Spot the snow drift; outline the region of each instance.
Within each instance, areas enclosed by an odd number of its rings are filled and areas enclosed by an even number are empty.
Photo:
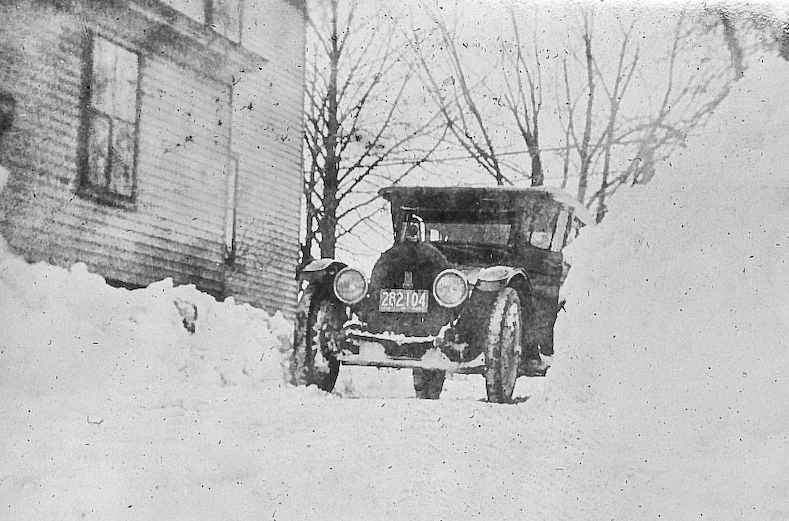
[[[191,286],[174,287],[170,278],[138,291],[109,287],[100,275],[89,273],[84,263],[66,269],[41,263],[30,265],[10,252],[5,242],[0,242],[0,314],[3,324],[0,340],[0,390],[37,395],[75,395],[87,400],[158,399],[172,401],[189,396],[197,388],[251,383],[282,385],[292,326],[279,313],[273,317],[248,305],[237,305],[230,299],[222,304]]]
[[[169,279],[132,291],[110,287],[81,263],[66,269],[41,263],[30,265],[10,251],[0,238],[0,464],[0,519],[248,519],[261,509],[256,476],[271,463],[260,452],[248,423],[260,422],[260,402],[283,392],[292,325],[278,313],[273,316],[247,305],[237,305],[230,299],[221,303],[189,286],[174,287]]]
[[[551,389],[561,407],[576,411],[578,436],[586,454],[588,478],[611,503],[604,511],[637,518],[778,519],[789,515],[786,493],[789,488],[789,293],[789,177],[786,172],[784,125],[789,119],[789,108],[780,95],[783,80],[771,75],[786,64],[756,64],[719,113],[709,135],[691,141],[685,153],[664,166],[651,184],[618,194],[608,218],[569,247],[568,258],[573,267],[563,289],[568,303],[556,326],[562,345],[552,376]]]

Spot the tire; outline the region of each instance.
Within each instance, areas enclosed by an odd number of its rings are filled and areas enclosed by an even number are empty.
[[[416,368],[413,371],[413,384],[416,397],[420,399],[439,399],[441,393],[443,388],[446,372],[439,370],[431,370]]]
[[[347,318],[345,306],[331,297],[325,296],[319,289],[307,287],[298,305],[296,316],[296,329],[294,337],[293,362],[293,382],[297,385],[314,385],[324,391],[329,392],[333,390],[338,376],[340,363],[334,355],[336,350],[334,335],[339,332]]]
[[[488,318],[484,348],[485,354],[485,367],[484,372],[488,401],[495,403],[507,403],[511,401],[518,375],[518,369],[522,351],[523,331],[522,314],[519,296],[515,289],[507,287],[500,290]]]

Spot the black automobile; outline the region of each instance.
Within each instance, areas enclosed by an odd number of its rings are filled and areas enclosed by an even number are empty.
[[[332,259],[315,260],[302,269],[301,277],[308,282],[299,301],[293,351],[293,382],[332,391],[341,365],[369,366],[412,369],[416,397],[438,399],[447,372],[484,374],[489,402],[510,402],[518,376],[544,376],[553,352],[553,330],[559,307],[559,289],[568,269],[561,251],[577,234],[579,229],[592,221],[584,207],[563,191],[542,187],[388,187],[379,193],[391,203],[394,245],[379,257],[369,278],[359,270]]]

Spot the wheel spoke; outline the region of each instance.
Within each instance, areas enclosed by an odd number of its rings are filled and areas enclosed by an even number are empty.
[[[326,337],[328,324],[326,320],[327,315],[324,303],[318,310],[313,328],[314,334],[312,338],[312,346],[313,366],[316,374],[325,373],[329,371],[329,363],[324,355],[322,346]]]
[[[515,386],[517,378],[517,372],[518,364],[521,352],[521,330],[520,311],[517,305],[513,303],[507,310],[505,317],[501,354],[502,362],[501,370],[502,374],[502,388],[506,396],[511,396]]]

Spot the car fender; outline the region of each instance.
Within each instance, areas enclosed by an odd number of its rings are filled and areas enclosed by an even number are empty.
[[[466,342],[470,347],[468,356],[477,356],[481,351],[486,332],[486,324],[492,310],[499,291],[507,286],[515,288],[520,297],[525,319],[533,310],[530,279],[524,269],[507,266],[493,266],[479,270],[469,275],[469,281],[473,286],[470,296],[466,302],[456,325],[457,337],[460,342]]]
[[[299,275],[299,279],[311,282],[315,282],[327,280],[332,281],[334,276],[342,269],[348,265],[332,258],[320,258],[312,261],[301,269]]]
[[[486,292],[498,291],[502,288],[511,285],[521,279],[530,286],[528,275],[522,268],[518,268],[507,266],[492,266],[481,270],[477,275],[475,289]]]

